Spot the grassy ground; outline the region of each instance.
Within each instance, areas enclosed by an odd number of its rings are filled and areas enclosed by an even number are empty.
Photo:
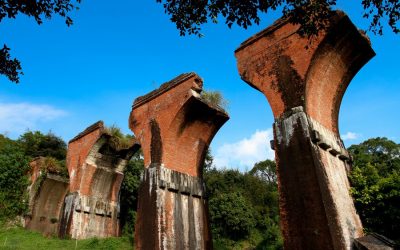
[[[63,249],[67,250],[72,249],[89,249],[93,250],[98,249],[105,249],[110,250],[114,249],[123,250],[127,249],[132,250],[133,246],[128,237],[101,239],[94,238],[85,240],[67,240],[55,238],[51,238],[43,237],[40,233],[28,231],[20,227],[14,227],[10,228],[0,227],[0,249],[19,249],[23,250],[27,249],[32,250],[36,250]]]

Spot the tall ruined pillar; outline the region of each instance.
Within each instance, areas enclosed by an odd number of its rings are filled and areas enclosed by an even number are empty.
[[[331,19],[329,28],[311,41],[297,33],[300,26],[291,24],[284,20],[280,20],[270,27],[247,40],[235,51],[239,72],[243,80],[266,96],[272,109],[275,118],[274,127],[274,145],[278,170],[278,179],[280,198],[281,229],[283,233],[285,249],[350,249],[354,238],[362,235],[362,226],[349,193],[349,185],[346,170],[349,166],[349,156],[340,137],[338,129],[338,116],[341,100],[349,83],[358,70],[375,55],[366,36],[358,30],[344,13],[335,11]]]
[[[131,145],[120,145],[115,138],[104,128],[103,123],[100,121],[92,125],[74,138],[69,142],[67,154],[67,166],[70,178],[70,192],[65,199],[60,231],[60,236],[67,236],[77,239],[83,239],[93,237],[103,238],[120,235],[119,216],[119,193],[123,177],[123,172],[126,165],[133,155],[140,147],[133,139]]]
[[[130,127],[140,142],[144,155],[145,171],[139,193],[138,207],[135,236],[136,249],[208,249],[212,247],[207,215],[207,205],[204,195],[204,186],[202,178],[202,167],[207,149],[212,139],[218,130],[230,117],[220,108],[208,104],[199,96],[202,89],[202,80],[195,73],[183,74],[164,84],[158,89],[144,96],[137,98],[134,102],[129,122]]]

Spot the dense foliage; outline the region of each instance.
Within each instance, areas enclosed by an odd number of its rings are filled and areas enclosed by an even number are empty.
[[[27,210],[27,200],[26,193],[29,182],[27,175],[30,168],[29,163],[32,159],[38,156],[46,157],[44,163],[45,172],[54,172],[64,176],[68,176],[65,166],[66,145],[64,141],[60,138],[51,133],[43,134],[38,131],[34,132],[28,131],[17,140],[12,140],[0,134],[0,220],[11,219],[18,215],[22,215]]]
[[[136,217],[137,203],[138,191],[141,179],[140,178],[143,172],[144,168],[144,164],[142,154],[139,150],[132,158],[127,165],[124,171],[124,179],[121,186],[120,195],[120,201],[121,207],[120,218],[123,234],[129,237],[133,237]]]
[[[278,193],[277,191],[276,174],[273,172],[270,179],[262,177],[268,174],[270,168],[275,169],[275,163],[269,160],[261,162],[257,163],[251,171],[243,173],[237,170],[227,169],[221,170],[211,167],[205,168],[204,177],[206,184],[212,233],[217,249],[221,246],[225,246],[229,248],[242,247],[261,249],[282,249],[282,240],[279,229]],[[209,157],[208,166],[212,165],[212,158]],[[268,167],[260,169],[259,165]]]
[[[51,132],[44,134],[39,131],[28,131],[20,136],[17,141],[24,152],[26,156],[32,157],[32,158],[40,156],[47,157],[52,157],[56,159],[61,161],[65,160],[67,147],[66,143],[59,137],[55,135]]]
[[[8,47],[4,44],[3,48],[1,49],[0,50],[0,74],[4,75],[11,81],[17,83],[19,82],[19,75],[23,75],[22,68],[20,62],[20,61],[15,58],[11,58],[10,52],[10,48]]]
[[[336,5],[337,0],[318,0],[314,1],[304,0],[244,0],[240,1],[236,0],[213,0],[191,1],[157,0],[157,2],[162,3],[166,13],[171,16],[171,21],[174,22],[181,35],[190,34],[194,34],[201,35],[200,30],[200,26],[210,21],[217,23],[221,15],[229,28],[235,23],[239,26],[245,28],[253,24],[259,24],[261,14],[265,14],[278,9],[282,9],[283,15],[291,21],[302,25],[302,31],[306,34],[311,35],[315,34],[321,29],[327,27],[332,8]],[[382,34],[382,27],[381,20],[384,19],[396,34],[400,31],[398,24],[400,17],[400,5],[398,1],[388,0],[362,0],[361,3],[364,9],[363,17],[372,19],[369,28],[372,32]]]
[[[12,218],[25,212],[27,208],[25,193],[28,183],[28,179],[26,176],[29,166],[28,165],[29,157],[25,156],[23,151],[16,142],[9,139],[0,134],[0,221],[6,218]]]
[[[351,191],[354,199],[356,207],[366,230],[379,233],[396,241],[400,242],[400,145],[386,138],[381,138],[377,137],[366,141],[358,145],[353,145],[348,149],[353,156],[354,162],[350,177],[352,187]]]
[[[268,160],[256,163],[250,171],[245,172],[229,169],[216,169],[213,165],[213,159],[209,150],[206,155],[203,175],[206,185],[206,192],[209,202],[209,213],[215,249],[282,249],[282,239],[279,229],[279,218],[276,167],[275,162]],[[355,201],[355,205],[367,231],[376,232],[400,242],[399,234],[400,228],[400,145],[387,139],[377,137],[350,147],[349,151],[353,157],[354,163],[349,177],[352,185],[351,192]],[[50,156],[45,159],[45,167],[47,171],[59,173],[63,167],[61,158],[65,156],[65,143],[52,133],[45,134],[28,131],[17,140],[12,140],[0,134],[0,221],[13,218],[24,213],[27,207],[26,189],[29,182],[26,174],[29,169],[28,161],[39,155]],[[129,162],[126,168],[120,194],[121,208],[121,224],[125,236],[133,236],[136,213],[138,190],[140,183],[140,177],[144,169],[143,156],[139,151]],[[119,135],[123,137],[130,138],[129,136]]]

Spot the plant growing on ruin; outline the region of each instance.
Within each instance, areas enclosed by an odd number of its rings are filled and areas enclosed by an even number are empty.
[[[228,107],[228,102],[219,91],[209,91],[203,90],[201,93],[201,97],[204,101],[212,106],[222,108],[220,109],[226,110]]]
[[[44,173],[49,173],[56,174],[60,176],[68,178],[68,170],[65,164],[65,160],[61,161],[56,159],[52,157],[45,157],[43,162],[42,169]]]
[[[128,148],[133,145],[132,144],[133,140],[133,135],[123,134],[120,128],[114,125],[111,126],[105,127],[105,132],[111,136],[110,141],[111,146],[115,149],[124,149]]]

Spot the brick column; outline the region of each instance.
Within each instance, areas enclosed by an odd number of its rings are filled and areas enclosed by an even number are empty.
[[[299,26],[291,24],[284,20],[280,20],[270,27],[247,40],[235,51],[239,72],[243,80],[266,96],[274,114],[274,145],[277,165],[280,200],[281,228],[284,238],[284,249],[350,249],[354,238],[362,236],[362,226],[349,193],[349,184],[346,171],[349,167],[349,157],[340,137],[338,127],[338,116],[341,100],[349,83],[358,70],[375,55],[366,36],[358,30],[343,12],[335,12],[332,16],[329,28],[311,40],[298,34]]]
[[[136,249],[208,249],[212,247],[207,215],[207,205],[204,195],[204,187],[202,179],[202,167],[206,151],[212,139],[218,130],[229,118],[224,111],[205,102],[201,99],[202,81],[195,73],[183,74],[164,84],[158,89],[135,100],[130,117],[129,124],[131,129],[135,134],[142,147],[146,169],[140,189],[135,234]]]
[[[67,156],[67,165],[70,177],[70,192],[65,199],[60,231],[60,237],[68,236],[77,239],[83,239],[92,237],[96,237],[100,238],[120,235],[119,216],[119,191],[124,177],[123,172],[126,165],[133,155],[140,147],[135,141],[132,141],[131,146],[124,148],[120,148],[112,143],[112,136],[104,129],[103,122],[97,122],[78,135],[69,142]]]

